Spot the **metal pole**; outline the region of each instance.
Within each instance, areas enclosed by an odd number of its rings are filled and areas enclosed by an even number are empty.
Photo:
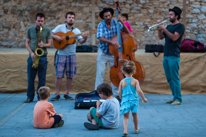
[[[95,0],[92,0],[92,30],[95,30]],[[92,45],[95,45],[96,41],[96,39],[95,34],[92,34]]]
[[[183,0],[183,23],[186,29],[186,0]],[[185,31],[183,38],[184,39],[185,39],[186,33]]]

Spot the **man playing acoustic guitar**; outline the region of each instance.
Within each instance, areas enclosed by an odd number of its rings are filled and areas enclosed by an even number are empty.
[[[73,100],[73,98],[69,95],[69,91],[71,87],[72,81],[72,79],[76,77],[76,43],[72,44],[70,44],[65,47],[65,48],[58,50],[56,58],[56,63],[55,67],[56,71],[56,78],[55,82],[56,96],[52,98],[51,97],[51,101],[55,101],[60,99],[60,90],[62,83],[62,79],[64,76],[65,68],[66,70],[66,88],[65,92],[64,97],[67,101],[67,99]],[[73,12],[67,12],[65,16],[65,20],[66,24],[62,24],[57,26],[56,28],[52,30],[52,38],[60,43],[62,40],[61,36],[55,35],[55,33],[60,32],[66,33],[69,31],[71,31],[76,34],[80,34],[81,33],[79,29],[73,27],[75,20],[75,13]],[[83,33],[82,36],[78,36],[77,39],[80,44],[82,44],[86,42],[88,35],[88,33]]]

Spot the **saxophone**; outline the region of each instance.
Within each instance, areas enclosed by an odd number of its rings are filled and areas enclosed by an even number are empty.
[[[39,63],[39,60],[42,55],[44,55],[44,50],[42,48],[38,47],[38,44],[41,42],[42,28],[40,25],[40,30],[38,39],[36,44],[35,51],[35,55],[32,66],[33,68],[37,68]]]

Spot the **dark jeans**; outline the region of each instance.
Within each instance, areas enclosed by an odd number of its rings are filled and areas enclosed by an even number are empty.
[[[38,91],[39,88],[43,86],[45,86],[46,78],[47,62],[48,64],[47,57],[40,57],[39,64],[37,69],[32,68],[32,66],[33,62],[31,57],[30,55],[27,61],[28,65],[27,66],[28,84],[27,91],[27,97],[32,100],[34,99],[35,93],[35,89],[34,82],[37,72],[38,74],[38,78],[39,80],[37,90]],[[39,101],[39,97],[38,93],[37,91],[37,96],[37,97]]]
[[[58,115],[53,116],[54,118],[54,123],[51,128],[53,128],[55,127],[53,126],[61,121],[61,117]]]

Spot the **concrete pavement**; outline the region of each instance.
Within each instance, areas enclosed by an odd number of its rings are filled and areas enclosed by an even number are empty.
[[[74,101],[65,100],[62,95],[59,101],[52,102],[57,113],[62,113],[64,116],[63,120],[65,121],[64,127],[49,129],[37,129],[33,127],[33,109],[36,103],[36,99],[32,102],[27,104],[22,102],[26,99],[26,94],[0,94],[0,136],[27,136],[31,137],[40,136],[49,136],[78,137],[120,137],[123,132],[123,116],[120,116],[120,125],[118,129],[113,129],[109,130],[105,129],[101,129],[97,131],[90,131],[86,129],[82,124],[87,121],[86,116],[88,112],[88,109],[74,109]],[[140,102],[140,106],[138,114],[140,131],[138,135],[132,133],[134,130],[132,119],[131,113],[128,127],[129,137],[175,137],[206,137],[206,95],[183,95],[183,104],[178,106],[173,106],[169,104],[164,103],[169,100],[173,97],[170,95],[146,94],[146,98],[148,99],[148,103],[144,104]],[[74,93],[72,96],[75,97]]]

